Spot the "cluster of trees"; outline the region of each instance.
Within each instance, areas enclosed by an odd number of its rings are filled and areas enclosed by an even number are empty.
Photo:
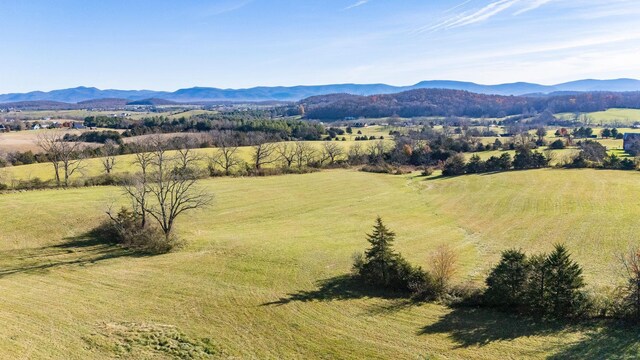
[[[374,140],[378,139],[383,140],[384,138],[384,136],[380,136],[379,138],[375,138],[377,137],[373,135],[368,136],[368,137],[365,135],[361,136],[357,136],[353,139],[356,141],[361,141]]]
[[[574,129],[572,132],[572,136],[576,138],[589,138],[596,137],[593,133],[593,129],[589,127],[581,127]]]
[[[621,158],[614,154],[608,154],[605,147],[598,142],[589,140],[578,142],[580,150],[579,154],[562,166],[569,168],[598,168],[618,170],[633,170],[637,168],[636,162],[630,158]]]
[[[604,128],[601,132],[601,136],[604,138],[609,138],[622,139],[624,135],[624,134],[619,132],[617,128]]]
[[[126,137],[159,133],[194,132],[229,131],[244,133],[256,132],[269,134],[279,140],[320,140],[326,134],[326,130],[321,124],[313,122],[289,119],[272,119],[269,112],[257,111],[234,111],[217,114],[200,115],[187,118],[183,117],[174,119],[163,116],[148,117],[138,121],[132,121],[127,119],[102,116],[95,116],[87,117],[84,122],[86,126],[119,129],[126,129],[122,136]]]
[[[554,251],[549,254],[539,254],[528,257],[521,250],[508,250],[503,252],[500,261],[491,271],[486,280],[487,287],[484,294],[487,305],[503,309],[527,314],[548,316],[559,318],[574,317],[584,315],[588,309],[587,295],[583,290],[585,285],[582,273],[582,268],[570,258],[570,254],[564,246],[556,245]]]
[[[116,143],[121,144],[123,143],[122,137],[119,132],[115,131],[105,130],[107,131],[92,131],[86,132],[79,134],[70,134],[68,133],[64,135],[63,140],[71,142],[82,142],[99,143],[103,144],[110,140]]]
[[[607,300],[586,292],[582,267],[572,259],[565,245],[555,245],[552,253],[528,255],[516,248],[502,252],[500,261],[492,267],[485,280],[485,288],[465,289],[451,285],[451,280],[457,269],[457,257],[454,251],[447,247],[439,247],[429,259],[431,265],[428,271],[411,264],[392,248],[396,234],[385,226],[378,216],[371,234],[366,235],[370,246],[364,253],[356,253],[353,258],[353,276],[366,285],[380,289],[410,294],[415,300],[454,299],[459,305],[491,307],[499,310],[540,317],[559,319],[598,316],[609,316],[640,321],[640,249],[634,249],[617,256],[625,280],[612,295],[606,295]]]
[[[402,117],[445,116],[462,116],[475,118],[488,117],[504,117],[513,115],[542,113],[587,112],[600,111],[615,107],[636,108],[640,107],[640,93],[636,92],[617,93],[601,92],[542,97],[505,96],[477,94],[465,91],[440,89],[418,89],[394,94],[363,96],[340,94],[310,97],[299,102],[305,109],[305,117],[313,119],[340,120],[347,118],[357,118],[362,117],[371,118],[390,117],[396,115]]]
[[[456,176],[466,174],[471,174],[489,172],[504,171],[512,169],[518,170],[544,168],[548,166],[549,162],[548,158],[541,153],[525,147],[517,149],[513,160],[509,153],[504,153],[499,156],[492,156],[484,162],[478,155],[473,155],[468,162],[467,162],[462,154],[456,154],[445,161],[443,168],[443,176]]]

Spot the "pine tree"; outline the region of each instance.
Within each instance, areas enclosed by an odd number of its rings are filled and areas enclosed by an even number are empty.
[[[575,314],[581,305],[583,295],[580,289],[584,287],[584,282],[581,267],[570,258],[570,254],[563,245],[556,245],[554,251],[546,258],[547,282],[545,291],[549,306],[549,310],[555,317],[567,317]]]
[[[521,251],[517,250],[508,250],[503,252],[500,263],[493,268],[486,280],[487,288],[485,294],[489,302],[494,305],[510,307],[516,306],[522,304],[526,288],[526,284],[529,273],[530,267],[525,254]]]
[[[392,245],[396,234],[390,230],[383,224],[382,220],[379,216],[376,220],[372,234],[367,234],[367,239],[371,246],[365,253],[365,258],[364,273],[367,280],[372,283],[384,286],[390,286],[392,281],[396,261],[398,256],[392,249]]]
[[[528,262],[529,272],[527,280],[525,296],[525,305],[529,308],[528,310],[534,314],[543,315],[547,310],[547,297],[546,295],[548,283],[547,256],[544,254],[538,254],[530,257]]]

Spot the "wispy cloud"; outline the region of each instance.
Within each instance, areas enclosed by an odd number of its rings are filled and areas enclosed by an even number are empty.
[[[244,7],[253,2],[253,0],[230,1],[224,0],[213,4],[203,9],[201,9],[199,15],[202,17],[206,17],[215,16],[235,11],[240,9]]]
[[[553,1],[555,0],[532,0],[530,3],[525,5],[525,7],[519,10],[514,13],[515,16],[534,10],[544,5]]]
[[[460,17],[460,18],[446,25],[445,28],[453,28],[472,24],[486,20],[508,9],[519,2],[521,0],[499,0],[489,4],[482,8],[468,15]]]
[[[350,5],[343,9],[345,10],[349,10],[364,5],[370,1],[371,0],[360,0],[351,5]]]
[[[513,13],[514,17],[536,9],[555,1],[560,0],[494,0],[480,8],[468,11],[462,11],[450,16],[442,18],[433,24],[421,27],[414,31],[417,33],[432,32],[461,27],[478,23],[488,20],[500,14],[512,9],[518,9]],[[475,0],[466,0],[444,11],[443,14],[455,13],[459,9]]]

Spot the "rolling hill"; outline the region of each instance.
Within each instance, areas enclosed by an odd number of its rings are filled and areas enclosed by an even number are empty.
[[[408,86],[395,86],[384,84],[338,84],[311,86],[295,86],[257,87],[245,89],[224,89],[209,87],[197,87],[181,89],[173,92],[146,90],[119,90],[113,89],[101,90],[94,87],[79,87],[67,89],[55,90],[47,92],[37,91],[25,93],[13,93],[0,95],[0,103],[32,101],[53,101],[69,103],[76,103],[89,100],[108,98],[116,98],[135,101],[153,98],[179,102],[228,101],[296,101],[313,96],[337,93],[345,93],[364,96],[378,94],[387,94],[419,89],[440,89],[463,90],[483,94],[507,95],[546,94],[557,92],[626,91],[640,91],[640,81],[633,79],[596,80],[587,79],[553,85],[544,85],[522,82],[493,85],[486,85],[467,82],[442,80],[424,81]]]

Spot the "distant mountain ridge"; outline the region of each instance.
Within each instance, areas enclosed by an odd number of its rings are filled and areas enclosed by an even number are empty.
[[[216,101],[298,101],[309,97],[337,93],[344,93],[363,96],[379,94],[389,94],[418,89],[439,89],[462,90],[481,94],[502,95],[541,95],[555,93],[606,91],[617,92],[640,91],[640,80],[623,78],[625,79],[598,80],[590,79],[580,80],[553,85],[543,85],[532,83],[521,82],[493,85],[486,85],[469,82],[442,80],[423,81],[411,86],[395,86],[384,84],[338,84],[311,86],[295,86],[257,87],[245,89],[222,89],[210,87],[196,87],[178,90],[174,92],[146,90],[119,90],[113,89],[101,90],[94,87],[79,87],[46,92],[36,91],[25,93],[13,93],[0,95],[0,103],[35,101],[52,101],[70,103],[76,103],[99,99],[124,99],[130,101],[138,101],[152,98],[182,103]]]

